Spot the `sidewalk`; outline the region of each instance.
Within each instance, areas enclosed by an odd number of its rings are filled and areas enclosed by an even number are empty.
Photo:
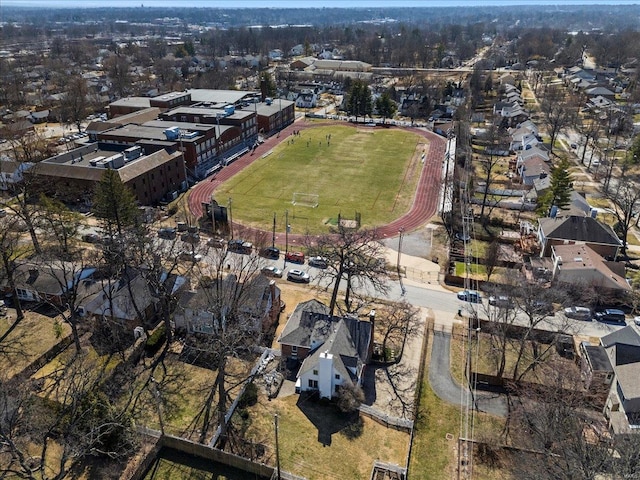
[[[440,269],[440,265],[426,259],[409,255],[402,253],[400,256],[400,265],[403,276],[403,281],[408,284],[445,292],[450,291],[440,285],[439,281]],[[387,263],[394,266],[398,265],[398,252],[392,248],[386,247],[385,252]]]

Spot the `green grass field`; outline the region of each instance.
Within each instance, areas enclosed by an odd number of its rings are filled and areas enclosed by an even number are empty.
[[[356,211],[361,212],[362,226],[374,226],[386,224],[409,210],[422,165],[419,158],[427,146],[424,138],[416,134],[396,129],[383,130],[345,126],[326,125],[304,130],[297,136],[284,139],[268,156],[258,159],[250,166],[216,189],[215,195],[222,203],[232,198],[233,220],[248,225],[270,230],[276,213],[278,231],[284,231],[285,223],[284,216],[287,209],[292,233],[325,233],[330,224],[335,224],[339,214],[352,219]],[[292,204],[293,193],[318,194],[318,208]]]

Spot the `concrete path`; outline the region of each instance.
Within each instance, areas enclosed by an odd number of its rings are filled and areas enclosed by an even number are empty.
[[[450,373],[450,350],[451,334],[443,331],[433,331],[433,338],[431,358],[429,369],[429,380],[432,388],[438,397],[447,402],[456,405],[461,405],[464,401],[462,387],[455,382]],[[504,396],[496,394],[490,394],[483,392],[476,392],[476,409],[479,411],[503,417],[507,416],[507,405]]]

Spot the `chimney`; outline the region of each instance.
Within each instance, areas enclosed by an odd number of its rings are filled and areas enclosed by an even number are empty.
[[[369,314],[369,319],[371,331],[370,336],[368,349],[367,356],[365,363],[369,363],[373,355],[374,349],[375,327],[375,320],[376,312],[374,308]]]

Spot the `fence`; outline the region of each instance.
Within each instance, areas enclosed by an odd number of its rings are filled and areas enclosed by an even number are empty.
[[[413,421],[406,419],[386,415],[371,407],[366,405],[361,405],[358,410],[364,415],[387,427],[395,428],[396,430],[410,433],[413,428]]]

